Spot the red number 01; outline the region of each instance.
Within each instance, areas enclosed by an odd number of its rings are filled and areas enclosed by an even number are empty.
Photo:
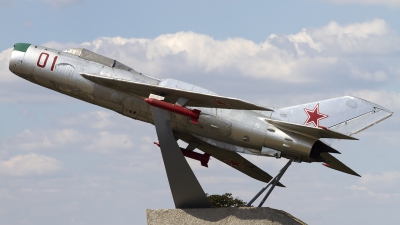
[[[37,66],[40,68],[45,68],[46,65],[49,57],[49,54],[47,53],[42,52],[39,56],[38,60],[37,61]],[[57,60],[58,58],[58,56],[55,56],[53,60],[53,62],[50,70],[53,71]],[[42,62],[41,62],[44,55],[44,58],[45,56],[43,64]]]

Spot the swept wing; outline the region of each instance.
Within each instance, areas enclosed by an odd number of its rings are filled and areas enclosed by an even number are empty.
[[[118,78],[108,77],[93,74],[81,73],[83,77],[95,83],[112,89],[148,98],[149,94],[154,94],[164,96],[166,102],[175,103],[180,98],[184,98],[188,100],[184,106],[215,108],[250,110],[260,110],[273,111],[273,109],[257,105],[243,100],[215,95],[190,91],[168,87],[132,81]]]
[[[189,139],[191,139],[198,143],[199,143],[198,149],[209,154],[213,157],[224,163],[229,166],[257,180],[267,183],[272,179],[272,176],[267,173],[243,157],[239,154],[235,152],[223,149],[209,144],[193,136],[190,138],[186,137],[186,138],[181,135],[177,136],[184,141],[189,143]],[[280,183],[278,183],[277,186],[286,187]]]

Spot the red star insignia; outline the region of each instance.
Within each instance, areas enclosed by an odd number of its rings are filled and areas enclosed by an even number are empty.
[[[242,162],[237,162],[235,161],[231,158],[227,159],[229,160],[224,160],[226,163],[233,167],[239,167],[243,168],[244,166],[244,161]]]
[[[328,117],[328,115],[323,114],[319,112],[319,103],[313,108],[315,109],[311,110],[304,108],[304,110],[308,116],[307,120],[305,121],[304,125],[312,124],[316,127],[320,127],[319,122],[321,120]]]

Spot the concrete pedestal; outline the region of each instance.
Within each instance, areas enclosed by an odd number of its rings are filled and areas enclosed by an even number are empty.
[[[250,207],[242,207],[238,208],[216,208],[194,209],[147,209],[146,212],[148,225],[175,224],[242,224],[255,225],[259,224],[268,225],[302,225],[307,224],[302,221],[283,211],[265,207],[260,208]]]

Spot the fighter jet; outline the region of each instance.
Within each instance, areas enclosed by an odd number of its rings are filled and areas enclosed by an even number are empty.
[[[222,96],[201,87],[171,78],[159,79],[140,73],[116,60],[103,56],[82,48],[77,48],[61,51],[40,46],[17,42],[14,46],[9,65],[10,71],[22,78],[39,85],[67,95],[114,111],[124,116],[155,125],[159,141],[155,143],[160,146],[169,179],[168,171],[179,170],[191,170],[186,167],[183,169],[175,164],[184,156],[200,161],[201,165],[207,167],[210,156],[253,178],[263,182],[270,182],[272,177],[240,155],[242,153],[266,157],[285,158],[295,162],[320,163],[329,168],[353,175],[360,176],[331,155],[340,153],[331,146],[332,142],[342,139],[356,140],[353,135],[391,116],[392,112],[384,107],[356,97],[346,96],[282,108],[276,108],[259,105],[240,99]],[[184,149],[179,147],[177,143],[178,138],[189,145]],[[169,169],[165,160],[173,162]],[[199,149],[203,154],[193,151]],[[179,149],[174,151],[164,149]],[[278,186],[282,186],[278,181]]]

